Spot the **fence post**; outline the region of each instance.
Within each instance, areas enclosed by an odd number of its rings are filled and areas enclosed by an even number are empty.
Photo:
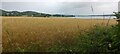
[[[119,17],[120,15],[120,0],[118,3],[118,11]],[[119,18],[117,18],[117,21],[120,28],[120,18],[120,16]]]

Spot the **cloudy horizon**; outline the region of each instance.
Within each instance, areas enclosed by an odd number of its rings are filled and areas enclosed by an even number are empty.
[[[60,14],[75,15],[81,15],[96,14],[104,14],[102,13],[107,14],[112,14],[114,12],[118,11],[118,2],[2,2],[2,8],[0,8],[1,9],[11,11],[34,11],[42,13],[56,14]],[[92,13],[92,9],[93,7],[93,11]]]
[[[1,0],[1,2],[116,2],[120,1],[120,0]]]

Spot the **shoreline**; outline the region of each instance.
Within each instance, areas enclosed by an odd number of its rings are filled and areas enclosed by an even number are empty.
[[[100,18],[96,17],[91,17],[93,18],[87,17],[31,17],[19,16],[0,16],[2,18],[33,18],[46,19],[84,19],[88,20],[86,19],[91,20],[91,19],[94,20],[104,20],[113,19],[113,17],[109,18],[105,18],[99,17]]]

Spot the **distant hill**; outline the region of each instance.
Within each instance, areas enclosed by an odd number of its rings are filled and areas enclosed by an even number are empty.
[[[57,14],[51,15],[53,14],[40,13],[33,11],[26,11],[22,12],[16,11],[9,11],[1,10],[0,8],[0,12],[2,12],[2,14],[0,14],[0,16],[24,16],[37,17],[76,17],[73,15],[67,15]]]

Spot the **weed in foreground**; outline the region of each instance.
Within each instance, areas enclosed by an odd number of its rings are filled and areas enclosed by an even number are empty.
[[[76,39],[76,43],[72,44],[74,45],[68,44],[63,44],[56,42],[53,47],[52,47],[50,51],[55,52],[78,52],[82,54],[91,53],[89,54],[93,54],[96,53],[94,54],[100,53],[98,54],[113,53],[120,53],[120,45],[119,36],[116,34],[119,32],[117,26],[108,27],[104,26],[106,27],[96,26],[94,26],[96,27],[90,30],[91,31],[84,33],[86,34],[78,35]]]

